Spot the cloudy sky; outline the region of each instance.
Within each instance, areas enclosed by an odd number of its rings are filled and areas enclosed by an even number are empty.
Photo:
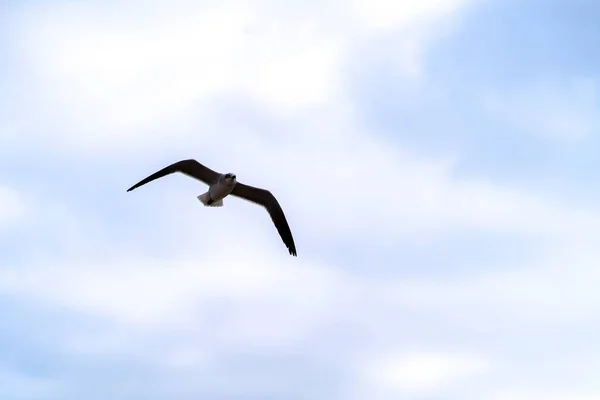
[[[600,247],[600,195],[596,175],[600,168],[599,29],[600,7],[591,1],[443,0],[253,0],[7,1],[0,3],[0,383],[1,399],[86,400],[290,399],[325,400],[587,400],[600,398],[600,294]],[[297,243],[298,258],[290,257],[263,209],[234,198],[226,198],[224,208],[203,208],[196,198],[206,187],[177,174],[126,194],[127,187],[166,165],[183,158],[196,158],[216,170],[236,173],[240,181],[271,189],[283,206]]]

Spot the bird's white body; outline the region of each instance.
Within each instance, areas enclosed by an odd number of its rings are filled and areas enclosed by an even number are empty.
[[[223,199],[227,196],[232,192],[234,188],[236,183],[236,179],[235,175],[231,174],[224,174],[226,175],[221,175],[218,181],[209,187],[208,191],[196,197],[206,206],[213,207],[223,207]]]

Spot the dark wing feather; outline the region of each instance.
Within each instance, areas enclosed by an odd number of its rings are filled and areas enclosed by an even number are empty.
[[[274,197],[270,191],[243,184],[238,182],[231,193],[233,195],[255,203],[261,205],[266,208],[282,240],[287,247],[291,255],[297,256],[297,252],[292,234],[283,211],[275,197]]]
[[[219,177],[219,174],[211,169],[205,166],[193,159],[188,159],[186,160],[178,161],[156,172],[137,183],[127,190],[127,192],[131,191],[145,184],[162,177],[177,172],[179,172],[201,181],[209,185],[217,181]]]

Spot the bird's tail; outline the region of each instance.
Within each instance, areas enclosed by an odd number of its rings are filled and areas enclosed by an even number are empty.
[[[223,199],[217,201],[213,201],[210,197],[210,193],[208,190],[207,192],[197,196],[198,200],[205,206],[212,207],[222,207],[223,205]]]

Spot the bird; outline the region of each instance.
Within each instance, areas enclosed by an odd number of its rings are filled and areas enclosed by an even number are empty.
[[[206,207],[222,207],[224,198],[231,195],[241,198],[264,207],[267,211],[290,255],[297,257],[297,252],[293,236],[284,213],[279,203],[273,194],[268,190],[244,184],[238,181],[234,173],[219,173],[207,167],[194,159],[185,159],[171,164],[143,179],[129,188],[128,192],[157,179],[175,173],[181,173],[204,183],[210,186],[206,192],[196,197]]]

